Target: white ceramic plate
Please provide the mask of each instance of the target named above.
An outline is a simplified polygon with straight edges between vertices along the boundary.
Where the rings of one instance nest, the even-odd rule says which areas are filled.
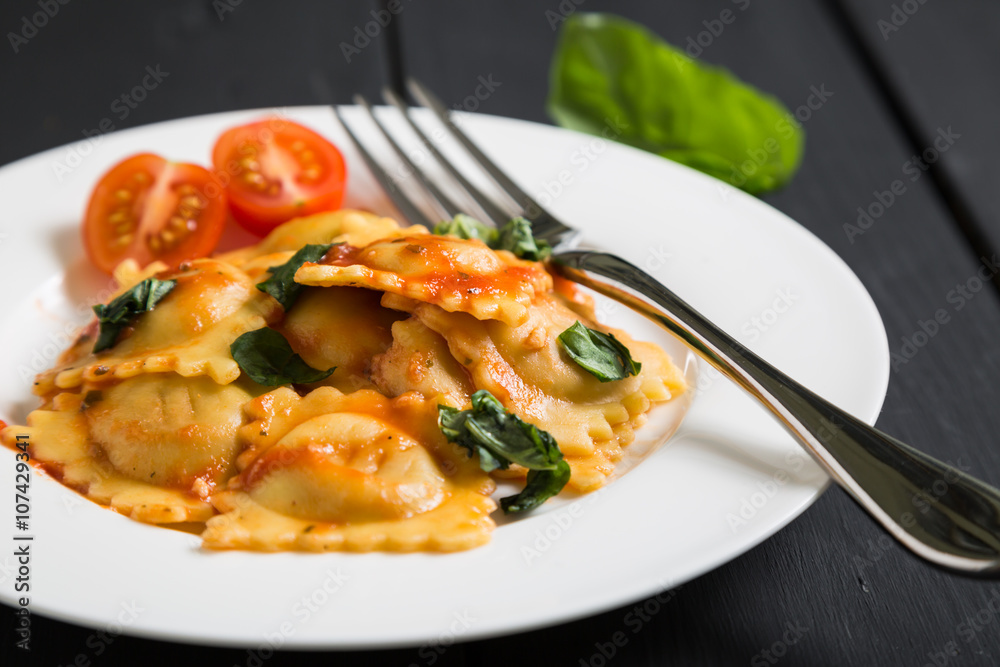
[[[489,545],[456,555],[205,553],[192,535],[136,523],[92,504],[36,472],[31,489],[31,607],[34,612],[84,625],[163,639],[226,645],[332,648],[383,647],[466,640],[531,629],[592,614],[670,589],[749,550],[800,514],[824,489],[828,480],[766,412],[711,370],[697,380],[693,407],[671,442],[601,492],[572,503],[553,504],[521,520],[500,525]],[[834,253],[792,220],[755,199],[672,162],[599,139],[535,124],[476,115],[464,117],[465,127],[498,162],[561,217],[586,231],[586,239],[642,266],[755,351],[820,394],[871,423],[879,411],[888,380],[888,347],[879,314],[858,280]],[[150,150],[180,161],[209,162],[211,146],[222,129],[263,116],[255,110],[185,119],[121,132],[28,158],[0,169],[0,270],[7,288],[0,293],[5,322],[0,361],[0,417],[19,424],[35,403],[28,390],[33,373],[50,365],[106,282],[86,264],[77,227],[90,190],[102,172],[128,154]],[[391,212],[327,108],[293,108],[283,112],[326,134],[344,149],[352,169],[348,204]],[[605,319],[665,345],[682,358],[678,343],[635,315],[604,306]],[[0,504],[0,542],[13,536],[13,453],[2,451],[0,462],[7,500]],[[0,600],[14,605],[14,559],[0,560]],[[649,425],[647,440],[655,440],[669,430],[675,413]]]

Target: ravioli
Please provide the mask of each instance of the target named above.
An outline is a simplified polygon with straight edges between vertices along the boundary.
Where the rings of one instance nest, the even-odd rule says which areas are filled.
[[[86,392],[80,410],[86,420],[90,439],[110,465],[123,476],[157,485],[189,490],[207,496],[210,489],[223,482],[235,472],[235,460],[239,450],[236,440],[237,431],[245,422],[242,406],[265,389],[245,379],[223,386],[206,377],[185,378],[171,373],[140,376],[105,389]]]
[[[395,220],[359,210],[344,209],[294,219],[277,227],[258,244],[219,255],[217,259],[239,266],[250,259],[279,252],[294,251],[307,244],[345,243],[355,246],[364,246],[379,239],[400,235],[402,229]],[[412,226],[405,229],[405,234],[430,233],[423,226]]]
[[[488,475],[467,449],[446,440],[438,423],[438,406],[466,409],[474,392],[485,388],[513,414],[551,433],[571,468],[568,490],[587,492],[603,486],[654,403],[673,399],[685,390],[682,374],[660,348],[596,324],[592,300],[573,284],[550,275],[543,264],[491,249],[479,241],[431,235],[423,226],[403,228],[390,219],[347,209],[289,221],[255,245],[167,270],[158,262],[144,268],[127,262],[116,268],[117,296],[149,277],[175,280],[177,285],[150,310],[134,317],[110,349],[92,354],[100,325],[92,320],[52,369],[37,376],[35,390],[44,403],[27,417],[28,426],[3,429],[0,440],[15,447],[17,435],[28,434],[32,459],[69,487],[115,511],[147,523],[204,523],[203,546],[212,549],[330,551],[457,551],[486,543],[495,527],[494,477],[524,477],[527,471],[515,465]],[[559,334],[578,320],[592,328],[613,332],[642,366],[639,375],[603,384],[571,360],[556,342]],[[242,334],[265,327],[278,331],[289,345],[254,343],[255,363],[280,369],[302,367],[337,370],[321,382],[270,388],[253,383],[233,358],[230,346]],[[306,243],[334,245],[319,262],[303,264],[294,277],[304,288],[287,309],[256,287]],[[304,378],[294,370],[270,376]]]
[[[357,288],[337,287],[333,288],[308,288],[303,292],[277,328],[285,336],[292,348],[312,367],[325,369],[333,367],[338,368],[325,382],[346,392],[372,386],[368,379],[369,368],[372,358],[386,350],[392,342],[391,326],[404,315],[381,306],[378,293]]]
[[[242,333],[261,328],[281,315],[281,307],[269,296],[256,289],[254,280],[241,270],[223,262],[209,259],[193,260],[179,270],[161,274],[159,278],[177,280],[177,285],[153,309],[138,319],[130,334],[109,350],[96,354],[90,353],[79,359],[67,359],[68,363],[37,376],[35,392],[44,396],[56,389],[71,389],[86,383],[102,384],[148,373],[175,372],[186,377],[206,375],[222,385],[231,382],[240,376],[240,368],[231,356],[229,346]],[[92,325],[75,349],[80,353],[83,344],[89,344],[96,327]]]
[[[283,387],[250,402],[247,411],[252,420],[243,430],[247,448],[239,460],[242,471],[230,484],[229,490],[212,499],[223,514],[210,520],[202,537],[209,548],[237,548],[263,550],[296,549],[316,551],[335,549],[366,551],[377,549],[401,551],[467,549],[487,541],[494,525],[489,516],[496,504],[489,498],[495,484],[460,448],[446,441],[437,426],[437,405],[412,392],[391,400],[370,389],[344,394],[331,387],[321,387],[303,397]]]
[[[392,343],[385,352],[374,357],[371,364],[371,380],[382,393],[388,396],[397,396],[408,391],[417,391],[429,398],[437,397],[440,403],[455,407],[463,407],[468,404],[470,396],[475,390],[468,374],[451,354],[444,339],[417,319],[412,317],[392,324]]]
[[[600,329],[597,324],[568,307],[561,296],[550,294],[536,297],[530,318],[520,326],[512,327],[498,321],[480,321],[464,313],[449,313],[430,304],[412,303],[413,316],[445,340],[454,359],[468,372],[475,390],[486,389],[499,399],[507,409],[552,434],[572,467],[610,474],[611,466],[593,464],[597,458],[611,464],[622,457],[621,448],[635,437],[630,422],[649,410],[652,403],[669,400],[685,391],[683,376],[667,355],[656,345],[632,340],[624,331],[611,331],[643,366],[639,375],[611,382],[601,382],[568,358],[557,342],[558,335],[579,319],[590,328]],[[569,484],[578,490],[590,490],[602,484],[594,475],[573,475]]]
[[[235,471],[237,431],[245,422],[242,406],[260,390],[243,382],[222,386],[205,377],[186,378],[173,374],[140,376],[103,389],[57,395],[50,404],[29,414],[27,427],[9,427],[3,431],[4,442],[10,445],[19,433],[29,435],[31,457],[45,466],[58,480],[94,501],[134,519],[150,523],[204,522],[215,513],[208,499],[218,484],[223,484]]]
[[[553,280],[540,264],[519,259],[507,251],[493,251],[479,240],[429,235],[418,235],[379,241],[362,248],[349,248],[340,253],[330,253],[323,263],[305,263],[294,276],[297,283],[319,286],[355,286],[392,293],[439,306],[448,312],[465,312],[480,320],[494,319],[516,326],[528,319],[532,301],[536,295],[551,289]]]
[[[113,270],[113,276],[118,287],[113,294],[112,298],[130,289],[142,281],[155,276],[156,274],[167,270],[169,267],[162,262],[155,261],[144,267],[140,267],[136,261],[130,258],[123,261]]]

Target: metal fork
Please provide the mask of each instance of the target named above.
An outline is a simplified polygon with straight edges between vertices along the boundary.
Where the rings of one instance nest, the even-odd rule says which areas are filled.
[[[475,215],[499,226],[517,215],[531,220],[536,237],[547,241],[555,248],[548,265],[559,274],[622,303],[659,324],[767,407],[824,469],[842,487],[894,537],[916,554],[948,570],[987,576],[1000,575],[1000,491],[881,432],[841,410],[774,368],[689,306],[665,286],[629,262],[608,253],[572,249],[578,238],[577,232],[554,217],[512,181],[459,128],[444,105],[423,85],[410,79],[409,90],[422,105],[430,109],[447,131],[463,146],[494,183],[500,201],[481,192],[440,151],[411,116],[411,108],[391,90],[383,90],[384,99],[401,113],[417,136],[479,212]],[[336,114],[378,182],[409,222],[433,227],[434,222],[402,191],[334,106]],[[434,180],[412,162],[363,97],[354,98],[380,129],[397,155],[426,191],[438,215],[449,218],[468,211],[443,192]],[[593,275],[612,280],[644,296],[648,301],[612,284],[598,280]]]

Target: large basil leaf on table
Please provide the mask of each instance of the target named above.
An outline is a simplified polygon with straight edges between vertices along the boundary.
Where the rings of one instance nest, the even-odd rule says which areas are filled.
[[[755,194],[781,187],[791,178],[800,163],[804,141],[803,132],[792,114],[777,100],[743,83],[724,69],[696,62],[640,25],[609,14],[577,13],[565,21],[552,64],[548,111],[559,125],[627,143],[697,169]]]

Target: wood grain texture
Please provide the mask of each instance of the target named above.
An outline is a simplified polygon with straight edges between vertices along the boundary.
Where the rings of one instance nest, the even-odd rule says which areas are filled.
[[[81,141],[105,119],[119,129],[185,116],[240,109],[308,104],[349,103],[353,92],[375,93],[386,75],[384,34],[379,34],[348,60],[338,44],[355,40],[354,30],[371,20],[372,3],[299,2],[294,9],[278,3],[252,3],[239,0],[184,0],[155,3],[112,2],[64,4],[26,43],[16,42],[16,53],[7,32],[31,34],[22,25],[39,11],[37,1],[13,0],[0,5],[0,23],[6,35],[0,54],[0,90],[4,90],[3,138],[0,142],[0,164],[64,143]],[[166,74],[142,101],[132,104],[119,99],[144,81],[147,66]]]
[[[737,16],[699,57],[724,66],[796,109],[822,86],[833,93],[806,121],[807,149],[803,168],[787,189],[766,199],[810,229],[845,259],[871,292],[881,312],[894,351],[940,308],[952,318],[912,359],[894,371],[879,427],[941,458],[958,462],[997,485],[1000,481],[1000,449],[994,444],[1000,425],[991,382],[1000,369],[994,331],[1000,330],[1000,308],[995,293],[985,288],[958,310],[947,294],[974,276],[980,263],[931,179],[905,180],[906,189],[863,235],[849,239],[844,229],[896,179],[909,179],[904,164],[916,149],[839,19],[821,0],[775,3],[718,0],[654,3],[587,1],[580,9],[614,11],[644,23],[674,43],[684,45],[727,7]],[[831,490],[790,526],[744,556],[679,588],[666,602],[642,601],[579,621],[519,635],[446,647],[359,653],[280,653],[262,664],[471,665],[545,664],[700,665],[730,664],[851,665],[995,664],[1000,661],[1000,616],[987,608],[1000,586],[962,579],[930,569],[882,538],[882,533],[838,490]],[[382,83],[398,81],[386,64],[397,59],[384,45],[369,46],[349,65],[337,47],[366,18],[372,6],[313,2],[264,5],[243,2],[220,23],[210,1],[153,5],[133,3],[104,8],[71,2],[13,58],[5,53],[0,88],[19,104],[4,109],[5,128],[20,128],[0,143],[0,162],[81,137],[80,131],[108,114],[110,102],[133,84],[145,65],[160,63],[172,76],[118,127],[231,108],[347,100],[354,90],[373,96]],[[452,105],[544,122],[547,64],[556,38],[546,11],[559,11],[559,2],[477,2],[439,1],[406,3],[397,25],[402,73],[419,76]],[[247,650],[190,647],[119,636],[106,643],[90,630],[35,617],[36,664],[69,664],[81,653],[94,664],[255,664]],[[970,54],[993,53],[988,30],[967,27],[955,17]],[[6,609],[0,624],[0,662],[13,665],[11,615]],[[15,25],[35,4],[18,0],[0,9],[0,26]],[[488,99],[470,101],[481,76],[502,83]],[[942,109],[932,123],[959,128],[961,105]],[[771,662],[762,655],[791,632],[799,639]],[[967,84],[924,79],[913,74],[933,98],[938,86]],[[616,632],[624,632],[628,642],[602,663]],[[929,2],[905,28],[919,48],[919,31],[909,32],[934,4]],[[961,624],[983,611],[982,629],[969,635]],[[983,188],[996,196],[986,183],[966,194],[971,205]]]
[[[864,53],[873,71],[882,79],[885,95],[894,102],[914,144],[934,161],[930,173],[939,181],[958,217],[984,252],[990,254],[1000,249],[1000,192],[996,187],[1000,172],[996,157],[1000,151],[1000,129],[994,119],[1000,100],[996,69],[1000,59],[1000,45],[994,37],[1000,28],[1000,7],[995,3],[966,1],[947,3],[834,0],[858,39],[857,50]],[[959,136],[946,151],[935,153],[944,144],[937,138],[947,129]]]

